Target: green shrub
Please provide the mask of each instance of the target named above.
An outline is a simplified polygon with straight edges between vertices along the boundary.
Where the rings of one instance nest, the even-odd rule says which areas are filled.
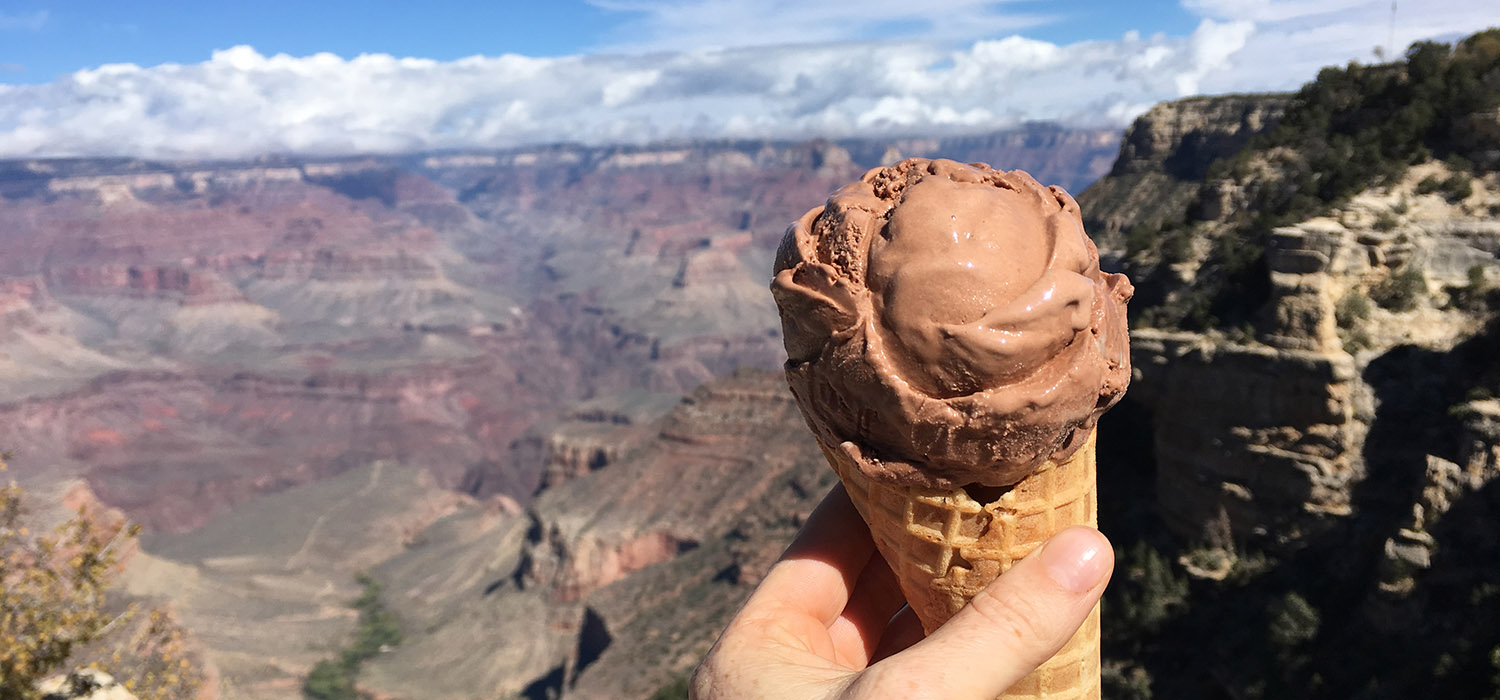
[[[1125,234],[1126,258],[1132,260],[1137,260],[1160,244],[1161,227],[1160,221],[1138,224],[1129,228]]]
[[[1481,313],[1500,307],[1500,287],[1488,281],[1485,272],[1485,266],[1475,264],[1467,272],[1468,281],[1466,286],[1449,288],[1451,307],[1470,312]]]
[[[1362,329],[1357,329],[1341,333],[1341,343],[1344,350],[1353,356],[1363,350],[1374,347],[1374,340],[1366,330]]]
[[[1190,232],[1182,227],[1169,232],[1160,242],[1162,258],[1164,262],[1171,264],[1186,262],[1192,259],[1192,238]]]
[[[1266,263],[1264,235],[1255,235],[1248,232],[1232,231],[1215,238],[1205,267],[1208,280],[1199,292],[1207,297],[1207,308],[1202,314],[1205,325],[1222,326],[1246,326],[1253,332],[1255,314],[1270,299],[1269,270]]]
[[[1352,328],[1358,323],[1369,318],[1372,308],[1369,297],[1357,289],[1351,289],[1335,304],[1335,317],[1337,325],[1341,328]]]
[[[1117,589],[1111,597],[1113,615],[1131,629],[1148,632],[1156,630],[1176,613],[1184,609],[1188,595],[1188,582],[1185,576],[1178,573],[1171,562],[1157,550],[1143,541],[1139,541],[1130,549],[1120,555],[1119,569],[1125,576],[1114,584]]]
[[[317,663],[309,674],[304,684],[304,695],[315,700],[356,700],[359,696],[355,688],[352,675],[343,664],[330,660],[324,660]]]
[[[1441,183],[1441,188],[1449,202],[1457,202],[1468,198],[1473,193],[1472,178],[1463,172],[1455,172]]]
[[[1319,613],[1305,598],[1295,592],[1290,592],[1273,601],[1268,608],[1268,639],[1278,651],[1289,652],[1307,643],[1317,636],[1321,622]]]
[[[1189,289],[1156,308],[1148,310],[1142,317],[1150,326],[1201,331],[1217,326],[1219,320],[1211,313],[1212,300],[1203,289]]]
[[[1484,286],[1486,282],[1486,266],[1477,264],[1470,267],[1466,270],[1466,276],[1470,287]]]
[[[1400,312],[1413,310],[1418,306],[1419,302],[1427,294],[1427,281],[1422,270],[1409,264],[1391,275],[1385,280],[1371,289],[1370,296],[1373,301],[1384,308]]]
[[[363,588],[361,595],[351,606],[360,612],[360,623],[353,642],[344,653],[344,657],[357,663],[373,657],[384,648],[398,645],[403,637],[398,621],[393,614],[384,607],[380,600],[381,590],[380,584],[367,574],[362,573],[356,578]]]

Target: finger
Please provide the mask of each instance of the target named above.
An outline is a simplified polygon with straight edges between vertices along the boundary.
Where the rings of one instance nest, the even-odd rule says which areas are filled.
[[[1062,531],[974,597],[956,616],[924,640],[868,669],[856,684],[875,684],[865,690],[878,689],[893,679],[916,678],[931,679],[923,689],[935,697],[981,700],[993,699],[1057,652],[1083,623],[1100,597],[1113,567],[1113,552],[1107,540],[1092,528],[1074,527]]]
[[[842,486],[838,484],[814,511],[792,544],[773,567],[746,605],[744,614],[764,613],[771,614],[789,610],[813,617],[825,627],[831,624],[845,608],[858,577],[874,551],[874,545],[868,530]]]
[[[891,618],[870,658],[870,663],[877,663],[912,646],[923,639],[925,635],[920,620],[909,606],[905,606]]]
[[[829,633],[839,654],[838,660],[851,668],[862,669],[868,664],[870,656],[891,618],[906,602],[898,580],[885,560],[878,552],[873,552],[851,594],[848,605],[836,620],[829,626]]]

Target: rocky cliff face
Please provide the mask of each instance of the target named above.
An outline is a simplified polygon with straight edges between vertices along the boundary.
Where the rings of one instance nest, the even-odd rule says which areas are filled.
[[[498,562],[455,585],[434,583],[451,564],[433,567],[432,557],[451,563],[465,540],[437,526],[417,539],[420,544],[375,569],[413,633],[401,647],[372,661],[363,682],[392,698],[469,698],[474,688],[523,697],[646,697],[690,670],[832,480],[779,373],[745,372],[702,386],[651,426],[650,437],[625,450],[617,461],[547,489],[513,525]],[[496,651],[477,656],[470,651],[477,647]],[[495,562],[494,552],[475,557]]]
[[[1355,364],[1350,356],[1243,345],[1193,334],[1143,330],[1132,333],[1132,363],[1136,371],[1131,397],[1151,414],[1154,433],[1156,499],[1167,523],[1181,535],[1228,547],[1236,540],[1255,539],[1284,544],[1298,542],[1311,531],[1324,530],[1329,520],[1350,515],[1352,489],[1365,474],[1360,448],[1367,426],[1359,417],[1360,388]]]
[[[1455,303],[1471,283],[1482,285],[1500,270],[1500,232],[1490,214],[1500,203],[1490,180],[1475,180],[1467,197],[1456,200],[1421,184],[1451,175],[1440,163],[1412,169],[1392,185],[1359,194],[1329,212],[1270,232],[1264,267],[1253,270],[1269,299],[1254,317],[1254,331],[1191,333],[1151,329],[1149,317],[1138,318],[1133,333],[1134,382],[1130,394],[1154,416],[1157,494],[1167,520],[1180,534],[1201,539],[1226,528],[1236,537],[1292,543],[1356,511],[1355,490],[1368,473],[1366,440],[1382,403],[1401,400],[1372,376],[1410,345],[1444,351],[1478,332],[1487,315]],[[1198,236],[1223,236],[1238,209],[1204,206],[1239,185],[1201,180],[1208,167],[1172,165],[1191,155],[1228,156],[1273,122],[1287,99],[1233,97],[1162,104],[1137,121],[1125,138],[1115,169],[1080,198],[1124,228],[1147,226],[1151,210],[1131,208],[1141,176],[1173,178],[1184,195],[1178,209],[1194,208]],[[1168,271],[1133,264],[1130,250],[1105,250],[1131,263],[1144,285],[1192,274],[1192,258]],[[1399,301],[1388,297],[1403,278],[1412,286]],[[1173,291],[1152,298],[1148,291],[1144,304],[1172,298]],[[1427,368],[1452,373],[1457,367]]]
[[[768,477],[780,470],[763,464],[767,454],[737,455],[737,451],[785,426],[795,426],[800,415],[779,380],[759,375],[750,375],[705,386],[683,400],[657,427],[654,441],[673,445],[676,449],[635,457],[591,479],[577,479],[544,492],[533,507],[533,532],[516,577],[523,587],[542,587],[560,600],[576,600],[635,571],[700,546],[702,537],[728,525],[721,518],[737,519],[749,504],[763,497]],[[576,504],[590,504],[581,511]]]
[[[1490,399],[1467,402],[1456,410],[1464,421],[1455,462],[1429,454],[1419,493],[1408,520],[1386,541],[1381,569],[1379,605],[1396,609],[1397,615],[1388,609],[1377,611],[1375,617],[1397,625],[1399,621],[1410,621],[1419,615],[1423,606],[1411,605],[1410,596],[1419,589],[1418,579],[1426,579],[1438,558],[1438,539],[1433,533],[1467,528],[1469,523],[1445,523],[1445,516],[1457,506],[1482,501],[1487,489],[1500,475],[1500,402]],[[1469,575],[1482,577],[1487,573],[1478,569],[1479,562],[1445,562],[1446,565],[1467,568]]]
[[[1200,97],[1158,104],[1137,120],[1126,130],[1110,173],[1078,196],[1087,229],[1106,248],[1121,248],[1110,252],[1122,255],[1124,242],[1118,236],[1132,226],[1145,225],[1176,217],[1198,197],[1204,175],[1213,160],[1239,152],[1252,137],[1276,126],[1289,98],[1283,95],[1237,95],[1220,97]]]
[[[1440,346],[1474,333],[1483,315],[1467,308],[1456,299],[1478,274],[1478,285],[1485,286],[1500,250],[1500,227],[1491,214],[1500,198],[1485,179],[1475,181],[1467,198],[1451,201],[1447,194],[1423,190],[1422,182],[1455,176],[1446,166],[1434,163],[1414,168],[1391,186],[1355,196],[1337,211],[1273,231],[1267,257],[1271,286],[1271,300],[1260,338],[1273,346],[1331,351],[1348,345],[1351,350],[1405,343]],[[1358,298],[1386,297],[1398,279],[1411,279],[1410,299],[1402,298],[1397,309],[1370,308],[1364,317],[1349,307]]]
[[[1500,561],[1500,549],[1487,523],[1495,517],[1493,397],[1500,389],[1500,368],[1494,349],[1500,338],[1500,228],[1500,178],[1466,159],[1433,160],[1426,151],[1350,149],[1346,158],[1286,146],[1344,139],[1348,123],[1370,124],[1375,112],[1403,113],[1400,101],[1347,116],[1323,100],[1358,81],[1399,86],[1417,79],[1398,64],[1333,72],[1293,97],[1225,98],[1159,106],[1132,126],[1113,172],[1080,197],[1104,253],[1126,269],[1139,286],[1131,311],[1134,378],[1128,397],[1101,424],[1101,463],[1135,471],[1107,478],[1130,503],[1102,506],[1101,525],[1123,551],[1111,605],[1133,625],[1106,632],[1107,685],[1124,694],[1148,686],[1158,696],[1272,697],[1287,691],[1312,697],[1401,697],[1419,691],[1481,696],[1494,690],[1488,657],[1500,642],[1493,628],[1500,614],[1488,571]],[[1452,54],[1455,64],[1474,57],[1494,75],[1500,53],[1467,43]],[[1384,175],[1334,173],[1357,158]],[[1222,651],[1197,647],[1205,637],[1223,641]],[[1465,115],[1440,114],[1436,123],[1461,122]],[[1448,50],[1432,44],[1413,51],[1438,55]],[[1436,140],[1451,152],[1468,142]],[[1185,117],[1210,111],[1216,122]]]
[[[1113,176],[1132,174],[1159,173],[1185,180],[1201,179],[1214,160],[1237,153],[1247,145],[1251,137],[1275,126],[1285,108],[1288,95],[1233,95],[1219,97],[1198,97],[1158,104],[1137,120],[1126,131],[1117,157],[1109,174]]]

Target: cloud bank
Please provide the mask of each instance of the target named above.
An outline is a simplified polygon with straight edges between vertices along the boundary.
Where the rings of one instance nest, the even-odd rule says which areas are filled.
[[[0,157],[119,155],[167,158],[236,157],[288,152],[331,154],[461,148],[503,148],[543,142],[634,143],[684,138],[841,137],[864,134],[931,134],[1001,129],[1035,119],[1076,125],[1120,127],[1156,102],[1201,93],[1291,89],[1315,76],[1319,66],[1371,59],[1373,47],[1389,37],[1389,5],[1382,0],[1186,0],[1184,6],[1202,19],[1188,36],[1128,34],[1120,39],[1060,45],[1018,36],[967,41],[955,49],[934,41],[878,42],[831,37],[825,42],[722,47],[704,27],[718,26],[689,11],[710,4],[730,18],[753,4],[746,0],[709,0],[672,4],[683,12],[654,11],[640,17],[640,37],[659,37],[654,44],[590,55],[550,58],[508,55],[441,61],[373,54],[346,59],[330,54],[264,56],[248,45],[222,50],[200,64],[104,65],[44,85],[0,85]],[[1400,47],[1418,38],[1460,36],[1500,22],[1500,8],[1490,0],[1464,0],[1403,9],[1394,37]],[[829,17],[812,12],[799,20],[809,26],[828,25]],[[787,29],[773,35],[806,40],[807,34]],[[986,3],[968,3],[981,18]],[[627,10],[623,0],[597,0]]]

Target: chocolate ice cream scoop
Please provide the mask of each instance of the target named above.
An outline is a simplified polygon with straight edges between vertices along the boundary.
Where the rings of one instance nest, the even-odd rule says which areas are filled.
[[[965,165],[946,160],[909,159],[891,167],[874,169],[789,227],[777,254],[772,289],[780,310],[788,356],[787,376],[809,423],[825,444],[853,443],[866,457],[868,477],[889,483],[944,488],[969,485],[1006,486],[1016,483],[1045,461],[1066,459],[1087,439],[1099,416],[1119,399],[1130,379],[1125,305],[1134,290],[1123,275],[1101,273],[1097,250],[1084,232],[1077,203],[1059,187],[1044,187],[1022,171],[1000,172],[982,164]]]

